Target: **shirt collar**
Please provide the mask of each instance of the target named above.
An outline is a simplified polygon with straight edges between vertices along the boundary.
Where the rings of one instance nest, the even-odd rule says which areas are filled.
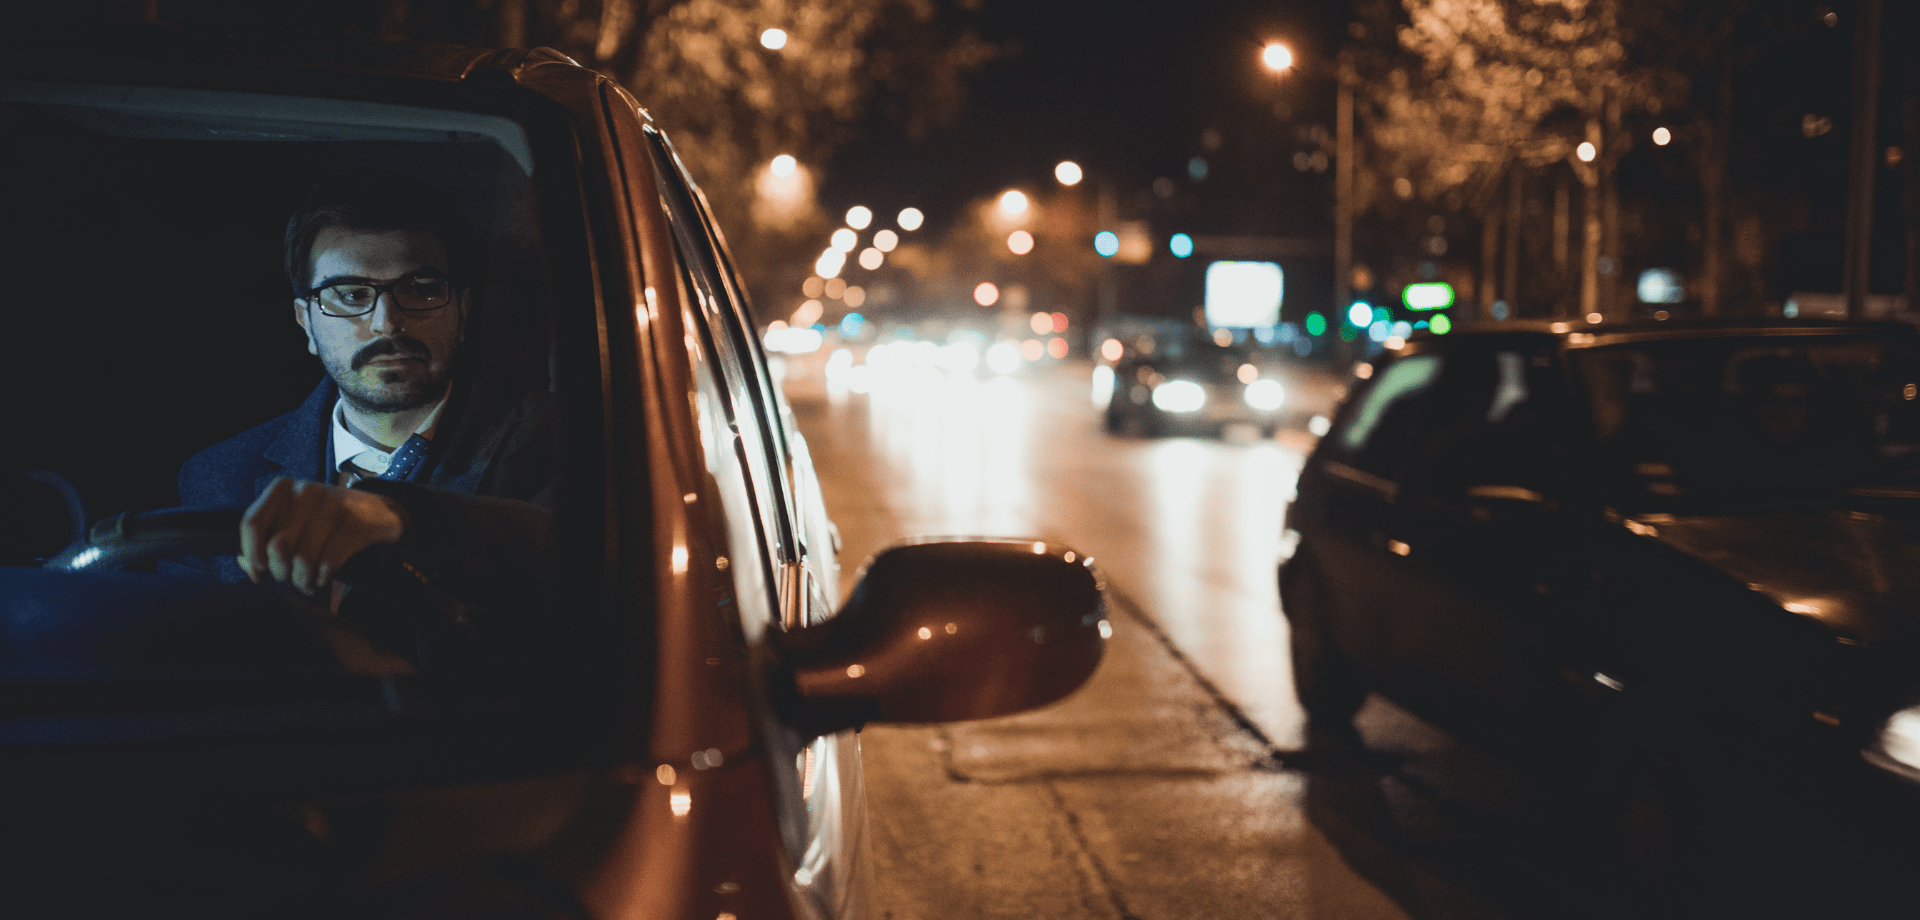
[[[331,414],[333,453],[329,463],[329,473],[335,475],[345,472],[349,462],[356,468],[355,473],[376,477],[384,472],[393,451],[363,441],[355,435],[345,421],[344,410],[344,397],[336,400]],[[430,440],[447,402],[444,396],[423,420],[414,433]]]

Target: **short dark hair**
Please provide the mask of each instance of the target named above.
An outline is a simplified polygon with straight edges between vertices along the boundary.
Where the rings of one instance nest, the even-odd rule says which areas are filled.
[[[318,236],[324,229],[337,228],[362,232],[413,230],[435,233],[446,250],[455,284],[469,284],[477,243],[465,215],[451,199],[434,188],[399,174],[376,170],[360,170],[333,177],[311,190],[300,208],[288,222],[285,243],[285,270],[297,298],[310,296],[312,248]]]

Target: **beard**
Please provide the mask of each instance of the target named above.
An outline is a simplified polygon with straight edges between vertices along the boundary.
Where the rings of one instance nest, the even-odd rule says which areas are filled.
[[[335,356],[323,363],[345,399],[357,409],[372,414],[384,414],[421,408],[432,404],[445,394],[448,380],[446,367],[435,362],[428,348],[418,340],[402,337],[381,339],[369,344],[344,361]],[[400,363],[367,368],[368,361],[387,356],[397,356],[410,359]]]

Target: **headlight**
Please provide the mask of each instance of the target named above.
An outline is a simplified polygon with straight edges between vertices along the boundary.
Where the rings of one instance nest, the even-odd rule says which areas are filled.
[[[1875,741],[1863,752],[1869,761],[1880,767],[1920,782],[1920,705],[1894,713],[1885,723]]]
[[[1284,402],[1285,390],[1279,382],[1268,379],[1258,379],[1246,385],[1243,396],[1245,403],[1251,408],[1257,411],[1268,412],[1278,410]]]
[[[1110,403],[1113,397],[1115,389],[1115,375],[1112,367],[1104,364],[1094,366],[1092,373],[1091,401],[1096,408],[1106,408]]]
[[[1164,412],[1185,414],[1196,412],[1204,406],[1206,398],[1205,389],[1191,381],[1176,379],[1162,384],[1153,390],[1152,399],[1154,406]]]

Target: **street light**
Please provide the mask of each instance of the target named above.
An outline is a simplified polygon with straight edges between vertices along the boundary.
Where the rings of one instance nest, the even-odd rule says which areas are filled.
[[[1264,46],[1261,55],[1262,62],[1268,69],[1277,73],[1282,72],[1292,67],[1294,60],[1292,52],[1286,45],[1276,42],[1272,42]]]

